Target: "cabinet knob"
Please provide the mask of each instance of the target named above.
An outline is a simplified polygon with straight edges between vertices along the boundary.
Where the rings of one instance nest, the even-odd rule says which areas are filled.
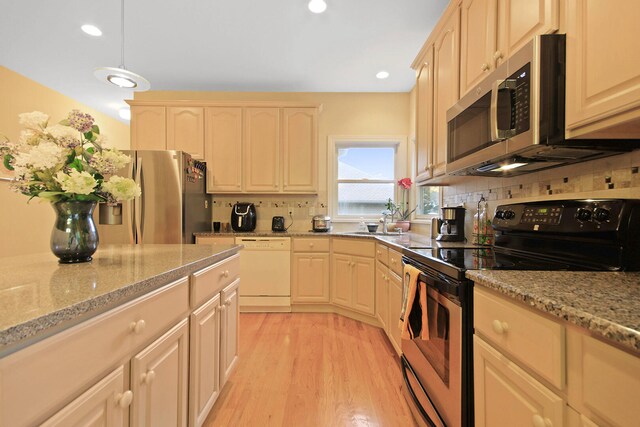
[[[493,56],[494,60],[498,60],[502,58],[503,58],[503,53],[499,50],[497,50],[494,54]]]
[[[378,250],[377,253],[379,255],[381,255],[381,251]]]
[[[133,392],[130,390],[128,390],[123,393],[116,395],[115,399],[118,406],[124,409],[128,407],[131,403],[133,398]]]
[[[223,312],[225,311],[227,307],[226,308],[226,304],[225,306],[224,304],[220,306],[220,311]]]
[[[532,418],[532,422],[534,427],[552,427],[552,421],[548,418],[544,418],[540,415],[539,414],[535,414]]]
[[[226,278],[230,277],[229,276],[229,272],[230,271],[226,270],[221,274]]]
[[[139,334],[144,331],[145,327],[146,327],[146,323],[143,319],[140,320],[136,322],[131,322],[129,326],[131,331],[135,333],[135,334]]]
[[[500,321],[496,319],[497,320],[493,320],[492,325],[493,330],[498,334],[502,334],[507,332],[508,330],[508,324],[505,322]]]
[[[396,260],[395,259],[391,259],[391,263],[394,264],[396,263]]]
[[[154,370],[150,370],[145,373],[141,375],[141,382],[144,384],[151,384],[154,380],[156,375]]]
[[[314,243],[309,243],[309,247],[314,247]]]
[[[228,306],[227,307],[231,305],[231,300],[228,300],[224,302],[224,306]]]
[[[483,63],[481,66],[481,70],[484,71],[490,70],[489,69],[489,65],[487,63]]]

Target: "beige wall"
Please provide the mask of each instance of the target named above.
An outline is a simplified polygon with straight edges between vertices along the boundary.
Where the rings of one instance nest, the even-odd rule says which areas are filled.
[[[210,92],[150,91],[134,95],[136,100],[201,100],[218,101],[222,100],[255,101],[296,101],[323,104],[319,119],[319,196],[214,196],[213,220],[228,222],[230,217],[231,205],[237,201],[253,202],[259,205],[257,230],[270,230],[272,216],[279,215],[286,216],[289,205],[294,207],[294,223],[291,230],[309,230],[312,213],[327,213],[327,157],[328,135],[410,135],[409,93],[300,93],[278,92]],[[358,224],[346,224],[343,229],[355,229]]]
[[[11,140],[17,140],[19,133],[18,114],[38,110],[50,115],[52,120],[58,121],[62,119],[73,109],[78,109],[93,115],[103,134],[107,136],[109,143],[113,146],[124,149],[129,148],[129,126],[4,67],[0,66],[0,135],[5,135]],[[8,182],[1,181],[0,186],[0,252],[1,257],[49,251],[49,241],[54,219],[53,209],[46,203],[42,203],[35,199],[28,204],[26,196],[10,192]]]

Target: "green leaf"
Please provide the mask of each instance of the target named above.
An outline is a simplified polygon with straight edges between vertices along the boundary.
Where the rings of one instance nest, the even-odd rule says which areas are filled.
[[[96,173],[92,176],[94,176],[94,179],[99,180],[103,180],[104,178],[104,176],[98,173]]]
[[[100,134],[100,131],[98,125],[95,125],[95,123],[92,127],[92,132],[96,134]]]
[[[90,141],[92,140],[93,134],[90,130],[89,132],[87,132],[83,134],[85,138],[86,139]]]
[[[86,149],[86,152],[90,154],[94,154],[95,153],[95,149],[94,147],[90,147]]]
[[[14,169],[10,162],[12,161],[14,157],[10,154],[5,154],[3,159],[3,163],[4,167],[8,170],[14,170]]]
[[[105,199],[95,194],[90,194],[86,195],[80,194],[76,194],[74,199],[81,201],[96,201],[101,202],[99,201],[104,201]]]
[[[66,126],[70,126],[70,121],[68,119],[64,119],[59,122],[59,124]]]

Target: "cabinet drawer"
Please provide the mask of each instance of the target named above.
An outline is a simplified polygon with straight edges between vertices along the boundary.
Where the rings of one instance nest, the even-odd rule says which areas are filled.
[[[490,341],[498,348],[504,350],[522,363],[524,367],[532,370],[558,389],[564,389],[565,361],[565,350],[564,327],[558,323],[541,316],[526,308],[515,304],[476,285],[474,293],[475,298],[474,307],[474,324],[476,333]]]
[[[0,403],[0,425],[14,426],[36,424],[86,390],[126,358],[166,330],[189,310],[188,279],[184,278],[71,328],[0,360],[1,390],[11,390],[11,393],[3,393]]]
[[[233,236],[229,237],[220,237],[200,236],[196,236],[196,244],[220,244],[231,245],[235,244],[235,239]]]
[[[562,426],[564,417],[564,400],[525,372],[495,349],[477,336],[474,336],[474,373],[475,395],[475,426],[480,427],[507,426]]]
[[[390,269],[398,275],[402,277],[403,272],[402,259],[402,255],[398,252],[389,248],[388,253],[389,260],[389,264]]]
[[[388,266],[389,262],[389,249],[385,246],[379,243],[376,243],[376,254],[377,260]]]
[[[209,299],[215,294],[220,292],[226,286],[238,278],[240,274],[240,255],[236,254],[222,261],[195,273],[191,275],[191,307],[195,308]]]
[[[375,241],[369,241],[353,239],[349,239],[333,238],[333,252],[351,255],[370,257],[375,257]]]
[[[329,238],[293,238],[293,248],[294,252],[329,252],[330,248],[330,243]]]

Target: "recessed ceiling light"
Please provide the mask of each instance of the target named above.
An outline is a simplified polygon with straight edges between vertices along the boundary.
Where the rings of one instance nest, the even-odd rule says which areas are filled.
[[[131,112],[129,108],[123,108],[118,111],[119,116],[124,120],[130,120],[131,118]]]
[[[102,35],[102,31],[100,29],[93,25],[87,24],[81,26],[82,31],[92,36],[100,36]]]
[[[308,3],[308,7],[311,12],[318,14],[323,12],[326,10],[327,6],[326,2],[323,0],[312,0]]]
[[[389,77],[389,72],[385,71],[381,71],[377,73],[376,76],[379,79],[385,79]]]

